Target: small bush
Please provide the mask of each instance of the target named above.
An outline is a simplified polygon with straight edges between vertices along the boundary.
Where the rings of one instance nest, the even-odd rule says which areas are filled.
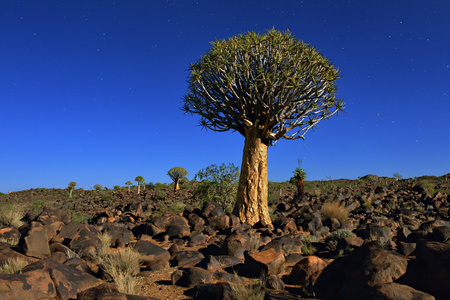
[[[97,255],[102,258],[106,256],[106,255],[110,253],[110,247],[112,243],[112,237],[109,233],[105,232],[104,232],[100,234],[99,233],[100,244],[98,248],[97,249]]]
[[[0,266],[0,274],[14,274],[20,271],[21,270],[30,263],[28,260],[20,258],[15,258],[17,259],[9,259],[1,265]]]
[[[40,213],[45,205],[45,202],[41,200],[37,201],[32,202],[31,209],[32,212],[36,214]]]
[[[337,247],[339,240],[343,239],[347,237],[356,237],[356,235],[352,232],[348,230],[341,229],[333,232],[326,238],[325,242],[325,246],[328,251],[333,251],[340,250]]]
[[[107,202],[113,200],[113,196],[109,194],[105,194],[101,196],[101,199],[103,202]]]
[[[117,286],[119,291],[123,293],[130,294],[137,294],[137,286],[139,282],[139,278],[136,276],[140,270],[140,254],[134,250],[130,248],[121,248],[116,251],[99,258],[99,262],[102,269],[112,277]]]
[[[323,204],[321,211],[321,213],[324,219],[331,218],[336,218],[338,221],[342,223],[348,219],[349,212],[348,211],[345,207],[344,205],[337,201],[333,201],[331,202],[327,202]]]
[[[156,190],[156,192],[154,198],[157,200],[165,200],[167,197],[166,193],[165,193],[161,190]]]
[[[84,223],[85,221],[89,221],[90,219],[89,217],[84,214],[80,212],[77,212],[72,215],[72,220],[80,223]]]
[[[256,283],[252,284],[247,283],[243,281],[234,282],[230,282],[231,293],[233,297],[231,298],[238,300],[263,300],[265,297],[264,285],[265,285],[265,278],[259,278]]]
[[[4,206],[0,211],[0,224],[1,224],[5,226],[11,225],[17,228],[18,228],[24,224],[21,220],[24,214],[24,210],[20,208],[15,206]]]

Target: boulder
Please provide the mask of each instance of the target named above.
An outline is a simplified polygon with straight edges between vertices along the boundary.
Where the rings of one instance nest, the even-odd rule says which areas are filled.
[[[177,267],[181,268],[192,267],[199,263],[201,260],[205,258],[203,254],[197,251],[181,251],[173,254],[171,262],[171,266]]]
[[[276,275],[283,271],[283,265],[285,261],[284,255],[280,252],[275,251],[272,247],[268,249],[260,252],[252,253],[245,253],[244,265],[239,271],[243,275],[254,278],[267,277],[272,274]]]
[[[170,255],[169,251],[168,251],[149,241],[145,240],[144,241],[141,236],[141,240],[136,243],[134,248],[141,256],[143,265],[148,267],[153,270],[161,269],[166,268],[169,266]]]
[[[316,283],[314,289],[318,296],[324,300],[331,299],[344,299],[348,300],[357,299],[363,299],[368,295],[370,288],[376,285],[393,282],[406,273],[408,262],[407,258],[393,251],[385,250],[379,242],[370,242],[356,249],[346,257],[337,258],[323,270]]]
[[[309,256],[304,258],[295,264],[289,276],[289,279],[291,283],[300,285],[303,284],[309,280],[315,282],[322,271],[327,265],[325,261],[320,258],[316,256]]]
[[[0,299],[5,300],[14,300],[21,299],[25,300],[44,299],[57,299],[57,294],[55,285],[49,273],[44,270],[39,270],[39,269],[20,274],[0,274]]]
[[[417,290],[409,286],[393,282],[373,286],[370,290],[368,296],[364,299],[371,300],[435,300],[435,298],[431,295]]]
[[[46,232],[43,225],[37,222],[31,222],[31,223],[22,228],[21,229],[21,237],[18,244],[18,248],[26,255],[29,256],[42,259],[50,256],[50,250]]]
[[[222,208],[218,203],[212,202],[205,202],[202,207],[202,214],[205,219],[207,219],[211,217],[223,216],[227,214],[225,212]]]
[[[84,290],[92,287],[98,285],[98,280],[93,276],[87,273],[66,265],[61,264],[51,260],[43,260],[31,264],[22,269],[23,274],[34,271],[43,271],[47,272],[53,281],[59,299],[64,300],[72,299],[77,297],[77,293]]]
[[[249,234],[240,230],[238,230],[226,237],[222,244],[222,254],[228,255],[235,256],[239,258],[244,258],[244,252],[250,250],[250,238]]]

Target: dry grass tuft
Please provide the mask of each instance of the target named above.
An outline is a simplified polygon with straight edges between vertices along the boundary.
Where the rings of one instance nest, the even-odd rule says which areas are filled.
[[[102,258],[103,257],[105,257],[109,252],[110,254],[110,247],[112,243],[112,237],[109,233],[105,232],[102,233],[98,235],[101,243],[97,249],[97,255]]]
[[[7,207],[3,207],[0,211],[0,224],[6,225],[11,225],[17,228],[18,228],[24,224],[21,220],[24,215],[24,213],[23,209],[15,206],[5,206]]]
[[[265,298],[264,283],[266,278],[262,277],[257,279],[255,283],[247,283],[243,281],[233,282],[229,282],[230,286],[231,292],[233,299],[240,300],[262,300]]]
[[[122,248],[98,258],[101,268],[112,277],[120,292],[130,294],[137,294],[137,286],[139,283],[139,279],[137,275],[140,270],[140,254],[131,248]]]
[[[335,218],[341,223],[347,220],[348,218],[349,212],[342,203],[335,201],[331,201],[333,202],[327,202],[323,204],[321,211],[321,213],[324,219],[331,218]]]
[[[0,274],[14,274],[21,270],[30,263],[28,260],[21,258],[17,258],[13,259],[9,259],[4,263],[0,266]]]

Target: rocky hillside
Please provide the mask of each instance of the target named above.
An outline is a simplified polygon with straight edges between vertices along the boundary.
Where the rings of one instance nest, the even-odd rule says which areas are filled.
[[[216,203],[202,201],[193,196],[192,187],[175,192],[171,190],[147,190],[138,195],[133,191],[89,191],[75,190],[72,198],[68,199],[67,190],[34,189],[0,196],[2,211],[0,235],[0,274],[0,288],[0,299],[187,299],[450,299],[450,215],[450,187],[448,174],[444,176],[399,180],[368,175],[356,180],[339,180],[305,183],[306,194],[302,198],[295,195],[296,187],[286,183],[271,183],[269,197],[273,225],[260,223],[250,226],[224,210]],[[17,261],[24,262],[22,267],[6,272],[6,266]],[[8,218],[7,211],[21,213],[19,221]],[[136,267],[131,268],[132,254],[136,257]],[[127,261],[123,265],[111,263]]]

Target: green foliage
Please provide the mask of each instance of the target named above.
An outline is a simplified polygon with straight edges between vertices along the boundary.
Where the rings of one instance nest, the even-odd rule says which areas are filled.
[[[145,181],[144,177],[140,176],[137,176],[134,181],[138,182],[138,184],[141,184],[145,182]]]
[[[154,189],[155,188],[155,184],[152,182],[148,182],[150,183],[146,183],[145,185],[147,189]]]
[[[120,185],[116,185],[112,188],[116,191],[117,191],[121,189]]]
[[[171,169],[170,169],[167,174],[172,180],[173,181],[175,182],[180,179],[185,177],[189,174],[188,173],[184,168],[180,167],[175,167]]]
[[[103,194],[101,197],[101,198],[103,202],[107,202],[113,200],[113,196],[109,194]]]
[[[397,179],[395,180],[399,180],[403,178],[403,176],[402,175],[398,173],[394,173],[393,176]]]
[[[234,130],[245,136],[246,128],[258,123],[269,145],[281,138],[296,139],[301,138],[321,120],[329,117],[343,108],[344,103],[337,99],[335,82],[339,77],[339,72],[327,58],[323,56],[313,47],[299,40],[288,31],[280,32],[273,29],[261,34],[251,32],[232,37],[227,40],[217,40],[212,43],[212,48],[196,62],[191,64],[189,70],[188,91],[184,98],[183,110],[187,113],[194,113],[201,116],[200,123],[203,127],[219,132]]]
[[[76,185],[77,187],[77,183],[75,182],[69,182],[68,187],[73,190],[75,187]]]
[[[45,202],[41,200],[36,201],[32,202],[31,209],[32,212],[36,214],[40,213],[45,205]]]
[[[6,195],[4,193],[0,192],[0,196]]]
[[[305,170],[303,168],[299,168],[299,167],[295,169],[294,174],[294,178],[298,180],[305,179],[307,174]]]
[[[42,192],[46,191],[46,188],[36,188],[37,193],[38,192]]]
[[[331,252],[339,250],[337,247],[340,240],[345,238],[348,237],[356,237],[356,235],[352,232],[348,230],[342,229],[340,229],[333,232],[331,232],[325,241],[325,246],[327,250]],[[340,250],[344,250],[346,249],[342,249]]]
[[[214,164],[201,170],[195,175],[195,179],[202,181],[195,185],[194,192],[194,196],[198,197],[205,201],[211,201],[219,203],[225,211],[226,210],[231,211],[234,205],[237,189],[237,185],[236,183],[239,177],[239,168],[230,163],[227,166],[223,163],[220,167]]]
[[[155,190],[165,190],[168,186],[165,184],[158,182],[157,182],[154,187]]]
[[[166,193],[165,193],[161,190],[156,190],[155,197],[154,195],[155,199],[160,200],[165,200],[167,197]]]
[[[83,223],[89,221],[91,218],[84,214],[85,213],[80,212],[76,212],[72,214],[72,220],[76,222]]]
[[[99,184],[96,184],[92,187],[96,190],[99,191],[103,189],[103,186]]]

